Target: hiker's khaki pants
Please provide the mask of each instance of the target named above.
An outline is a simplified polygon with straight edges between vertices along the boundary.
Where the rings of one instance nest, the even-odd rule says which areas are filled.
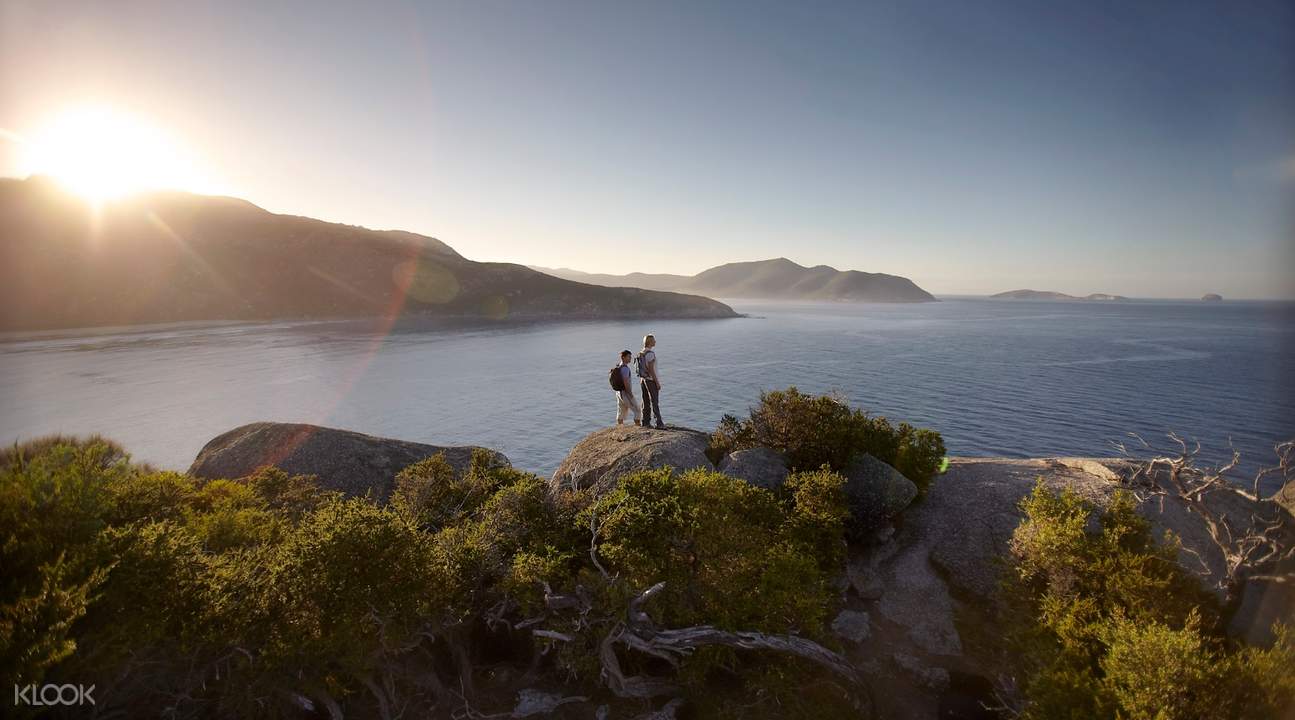
[[[641,407],[638,401],[632,392],[624,391],[613,391],[617,399],[617,424],[622,424],[626,417],[628,411],[633,410],[633,419],[636,424],[641,423]]]

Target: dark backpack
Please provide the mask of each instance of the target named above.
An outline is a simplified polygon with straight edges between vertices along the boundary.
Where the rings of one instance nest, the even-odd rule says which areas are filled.
[[[621,371],[621,366],[619,365],[612,368],[609,373],[609,382],[613,390],[620,391],[625,391],[624,380]]]

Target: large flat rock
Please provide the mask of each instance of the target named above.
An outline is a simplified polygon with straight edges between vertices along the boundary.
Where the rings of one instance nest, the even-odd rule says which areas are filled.
[[[599,494],[614,488],[618,477],[631,473],[668,466],[680,471],[696,468],[714,469],[705,452],[710,437],[705,433],[687,428],[672,427],[656,429],[632,425],[621,425],[595,431],[584,438],[573,448],[554,473],[549,485],[554,491],[591,488]]]
[[[396,473],[407,466],[438,453],[444,453],[446,459],[459,473],[468,468],[475,446],[439,446],[372,436],[355,432],[306,424],[259,422],[238,427],[214,438],[203,447],[188,470],[190,474],[204,478],[237,478],[249,475],[266,466],[276,466],[291,474],[317,475],[322,487],[355,496],[372,492],[376,499],[383,501],[390,495]],[[488,449],[498,463],[508,464],[507,457]]]

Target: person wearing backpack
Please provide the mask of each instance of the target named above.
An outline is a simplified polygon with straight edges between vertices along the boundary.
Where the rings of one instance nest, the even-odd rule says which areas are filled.
[[[633,354],[628,350],[623,350],[620,355],[620,363],[609,371],[609,383],[616,394],[617,402],[617,425],[623,425],[628,411],[633,410],[633,420],[636,425],[640,422],[641,408],[632,390],[630,363]]]
[[[657,370],[656,354],[654,350],[656,343],[654,335],[648,333],[643,340],[643,348],[636,358],[636,372],[640,379],[642,398],[643,415],[642,426],[647,427],[651,426],[653,414],[656,418],[656,429],[665,429],[659,406],[659,392],[661,384]]]

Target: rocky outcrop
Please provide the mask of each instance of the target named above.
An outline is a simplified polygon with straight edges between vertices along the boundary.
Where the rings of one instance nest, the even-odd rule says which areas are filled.
[[[863,529],[876,527],[903,511],[917,497],[918,489],[914,484],[890,465],[867,454],[856,458],[843,474],[846,479],[845,489],[851,513],[857,528]]]
[[[476,446],[438,446],[372,436],[354,432],[305,424],[258,422],[239,427],[215,437],[201,449],[188,472],[204,479],[245,477],[266,466],[276,466],[291,474],[316,475],[322,487],[355,496],[372,492],[377,499],[385,500],[391,491],[395,476],[401,469],[438,453],[444,453],[446,460],[458,471],[466,470]],[[496,451],[488,450],[499,464],[508,464],[508,459]]]
[[[996,626],[995,597],[1010,539],[1022,516],[1018,506],[1040,477],[1055,492],[1067,487],[1097,505],[1107,504],[1120,486],[1119,479],[1128,466],[1120,460],[1073,458],[1048,459],[954,458],[947,473],[935,480],[922,501],[910,506],[896,521],[899,527],[891,540],[852,547],[847,572],[847,609],[870,613],[873,629],[866,643],[849,655],[856,665],[873,673],[872,687],[887,687],[887,693],[877,693],[879,717],[935,717],[951,690],[943,690],[950,677],[983,683],[1001,669],[1001,635]],[[1184,566],[1199,569],[1200,564],[1191,553],[1198,553],[1212,572],[1218,572],[1222,557],[1209,539],[1200,518],[1168,498],[1162,505],[1154,498],[1141,503],[1138,511],[1152,521],[1155,535],[1171,530],[1184,542]],[[1247,587],[1230,632],[1262,643],[1272,622],[1295,605],[1290,591],[1282,586],[1251,582]],[[1227,496],[1220,496],[1229,516],[1244,517],[1246,510]]]
[[[668,466],[680,471],[696,468],[714,469],[705,453],[710,437],[699,431],[671,426],[665,429],[645,428],[634,424],[606,428],[589,434],[573,448],[552,476],[550,486],[554,491],[593,488],[597,495],[614,488],[619,477],[634,472]]]
[[[734,451],[725,456],[720,462],[718,470],[729,476],[741,479],[754,486],[771,490],[775,490],[782,486],[789,473],[785,456],[780,452],[764,447]]]

